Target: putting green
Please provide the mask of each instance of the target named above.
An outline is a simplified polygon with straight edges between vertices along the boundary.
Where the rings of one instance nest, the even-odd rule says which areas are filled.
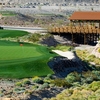
[[[47,63],[51,57],[53,57],[57,54],[51,54],[48,48],[47,47],[35,44],[34,45],[26,43],[23,44],[23,46],[20,46],[20,44],[15,42],[5,41],[0,41],[0,77],[11,78],[21,78],[28,77],[39,76],[43,76],[48,74],[52,74],[54,72],[48,67]]]

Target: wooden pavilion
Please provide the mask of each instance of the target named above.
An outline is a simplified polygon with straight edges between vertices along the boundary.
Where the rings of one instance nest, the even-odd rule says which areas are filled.
[[[93,26],[91,27],[87,27],[87,28],[88,29],[84,28],[85,31],[83,32],[84,38],[84,44],[88,43],[88,39],[91,39],[90,42],[92,41],[93,42],[98,40],[100,32],[99,33],[100,27],[100,12],[92,11],[88,12],[90,11],[85,12],[87,11],[84,12],[80,11],[78,12],[74,12],[70,18],[69,17],[70,22],[74,23],[72,24],[76,23],[74,24],[78,23],[79,23],[79,24],[81,27],[89,24],[89,25]],[[72,42],[73,40],[73,35],[72,37]],[[93,27],[94,27],[95,28],[91,28]],[[87,29],[87,33],[86,31]]]
[[[51,30],[52,33],[61,34],[66,34],[66,35],[70,34],[72,39],[72,42],[74,42],[78,41],[78,43],[89,44],[91,44],[98,40],[100,37],[100,12],[92,11],[88,12],[84,11],[86,12],[82,11],[77,11],[79,12],[74,12],[70,18],[69,17],[70,23],[70,25],[69,26],[55,27]]]

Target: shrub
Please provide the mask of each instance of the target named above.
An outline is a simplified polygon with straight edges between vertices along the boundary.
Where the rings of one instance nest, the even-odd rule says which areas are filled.
[[[49,77],[45,77],[43,81],[46,83],[51,83],[52,79]]]
[[[32,83],[28,80],[30,79],[24,79],[23,82],[24,86],[25,84],[29,84]]]
[[[18,88],[14,88],[14,91],[20,91],[20,89]]]
[[[99,80],[99,73],[98,75],[96,71],[86,71],[88,72],[84,72],[82,73],[87,83],[91,83],[92,81]]]
[[[50,87],[54,87],[56,85],[54,84],[49,84]]]
[[[34,90],[38,89],[38,86],[36,85],[34,86],[32,86],[33,91]]]
[[[42,86],[41,84],[37,90],[42,90],[46,88],[49,88],[49,84],[48,83],[44,83]]]
[[[98,51],[100,54],[100,48],[99,46]]]
[[[94,62],[96,65],[100,65],[100,58],[96,58],[95,57]]]
[[[96,57],[94,56],[96,55],[90,55],[89,57],[88,55],[88,60],[92,62],[93,62]]]
[[[48,78],[52,78],[52,74],[48,74],[47,76]]]
[[[64,45],[59,44],[53,49],[55,49],[63,51],[71,51],[72,48],[73,50],[73,47]]]
[[[43,90],[44,88],[43,84],[42,86],[41,84],[37,90]]]
[[[42,35],[38,33],[35,33],[31,35],[28,39],[30,41],[35,42],[39,41],[42,36]]]
[[[100,80],[100,71],[97,71],[95,70],[91,72],[94,74],[95,78],[95,80]]]
[[[16,82],[15,84],[16,86],[20,86],[21,87],[22,86],[22,82]]]
[[[80,81],[80,77],[77,72],[73,72],[69,74],[68,74],[66,78],[65,78],[67,82],[72,83],[76,81]]]
[[[48,33],[44,35],[43,38],[46,38],[44,39],[51,37],[53,37],[53,35]]]
[[[70,87],[72,85],[69,83],[64,79],[58,79],[60,78],[54,80],[50,83],[57,85],[55,86],[64,87]]]
[[[37,77],[32,78],[32,81],[35,83],[43,84],[43,80],[39,77],[35,76]]]
[[[45,88],[49,88],[49,84],[48,83],[44,83],[43,86]]]
[[[87,83],[89,83],[93,82],[93,77],[87,77],[86,80]]]
[[[89,85],[89,88],[91,88],[91,90],[96,91],[98,89],[100,89],[100,81],[95,82],[97,81],[95,81],[93,82]]]

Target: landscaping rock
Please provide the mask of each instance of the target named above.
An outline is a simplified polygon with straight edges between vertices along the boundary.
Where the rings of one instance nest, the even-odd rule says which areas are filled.
[[[56,56],[58,57],[55,57],[48,62],[48,66],[53,70],[58,77],[65,77],[70,73],[75,71],[79,73],[83,72],[81,71],[85,71],[89,70],[89,67],[84,63],[80,60],[76,61],[78,60],[74,61],[76,60],[72,61],[74,60],[69,60],[68,58],[60,56]]]
[[[51,36],[47,38],[42,40],[41,43],[46,45],[49,46],[55,46],[59,43],[54,39],[55,38]]]

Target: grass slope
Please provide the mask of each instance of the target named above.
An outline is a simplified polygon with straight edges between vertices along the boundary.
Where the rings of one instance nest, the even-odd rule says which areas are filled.
[[[3,38],[11,37],[12,38],[23,36],[29,34],[29,33],[25,31],[13,30],[0,30],[0,37]]]
[[[19,43],[7,41],[0,41],[0,77],[3,77],[8,78],[6,77],[15,78],[22,78],[26,77],[41,76],[46,75],[50,73],[53,73],[51,69],[48,67],[47,63],[51,56],[52,57],[56,55],[54,54],[50,54],[49,50],[44,46],[36,45],[37,44],[31,45],[33,44],[27,44],[29,43],[22,45],[24,46],[20,46]]]

